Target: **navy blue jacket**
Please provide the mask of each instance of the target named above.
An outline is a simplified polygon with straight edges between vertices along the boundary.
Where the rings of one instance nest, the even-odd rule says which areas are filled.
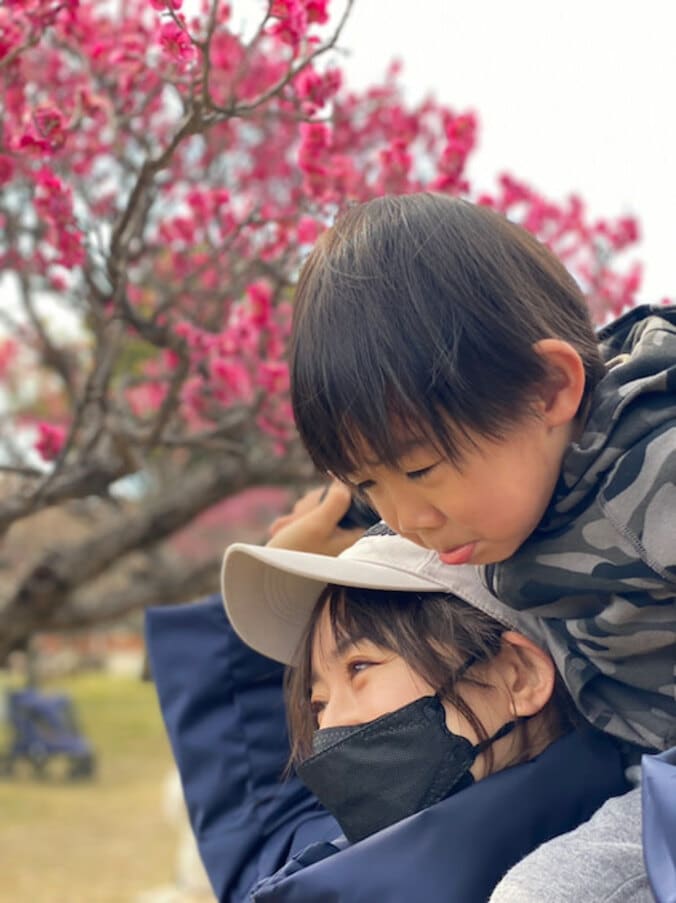
[[[505,770],[353,846],[330,842],[340,835],[340,828],[295,777],[282,778],[289,752],[281,688],[283,668],[245,647],[230,627],[218,595],[200,603],[148,610],[147,636],[151,667],[200,851],[218,901],[326,901],[407,903],[411,900],[484,902],[505,871],[539,844],[587,819],[607,798],[627,790],[620,756],[612,740],[593,731],[576,731],[553,744],[534,761]]]

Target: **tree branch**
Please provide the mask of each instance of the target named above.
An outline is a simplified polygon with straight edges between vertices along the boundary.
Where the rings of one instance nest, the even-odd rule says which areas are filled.
[[[290,455],[283,459],[276,459],[251,446],[247,457],[230,457],[187,477],[181,484],[114,526],[104,528],[85,541],[46,552],[20,581],[8,603],[0,613],[0,662],[10,650],[19,646],[42,625],[52,622],[67,605],[75,590],[100,575],[115,562],[131,552],[151,548],[215,503],[254,485],[282,485],[309,478],[313,471],[304,455]]]
[[[62,630],[89,627],[114,622],[122,617],[151,605],[169,605],[193,600],[205,595],[218,591],[222,555],[215,556],[209,560],[192,566],[182,560],[177,566],[170,555],[164,554],[152,557],[142,571],[134,568],[128,585],[123,590],[111,591],[89,605],[67,601],[50,620],[39,625],[41,630]]]

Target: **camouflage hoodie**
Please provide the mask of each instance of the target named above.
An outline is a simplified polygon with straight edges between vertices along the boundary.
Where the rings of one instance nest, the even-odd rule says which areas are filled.
[[[644,307],[634,309],[601,331],[598,338],[608,370],[593,396],[583,435],[567,449],[558,486],[539,527],[510,560],[484,568],[486,583],[499,598],[518,610],[529,610],[543,618],[549,648],[580,710],[598,728],[639,745],[664,749],[676,744],[676,308]]]

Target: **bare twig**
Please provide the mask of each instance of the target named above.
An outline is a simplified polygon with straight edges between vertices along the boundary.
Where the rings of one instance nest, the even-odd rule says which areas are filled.
[[[234,103],[227,107],[223,107],[214,103],[210,95],[207,108],[226,117],[244,117],[263,105],[276,96],[306,68],[318,58],[334,48],[338,41],[353,7],[355,0],[347,0],[343,13],[331,37],[320,45],[312,52],[295,65],[291,64],[284,75],[272,86],[254,100],[246,103]]]

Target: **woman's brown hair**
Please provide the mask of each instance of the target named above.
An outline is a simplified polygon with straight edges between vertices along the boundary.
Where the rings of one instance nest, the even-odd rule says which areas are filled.
[[[310,704],[312,681],[312,648],[317,625],[324,608],[328,605],[332,629],[336,642],[367,640],[402,657],[416,673],[435,689],[442,699],[448,700],[470,723],[480,740],[487,737],[484,727],[462,697],[459,687],[462,682],[488,687],[479,677],[481,663],[489,662],[500,650],[505,626],[482,611],[451,595],[430,593],[389,592],[329,585],[319,598],[298,649],[295,665],[287,670],[285,687],[292,762],[300,762],[312,753],[312,732],[316,726]],[[540,714],[537,737],[550,742],[571,727],[573,706],[558,676],[554,694]],[[524,761],[531,757],[532,726],[525,722],[518,726],[514,743],[520,747],[517,761]],[[493,767],[489,748],[487,755],[488,770]]]

